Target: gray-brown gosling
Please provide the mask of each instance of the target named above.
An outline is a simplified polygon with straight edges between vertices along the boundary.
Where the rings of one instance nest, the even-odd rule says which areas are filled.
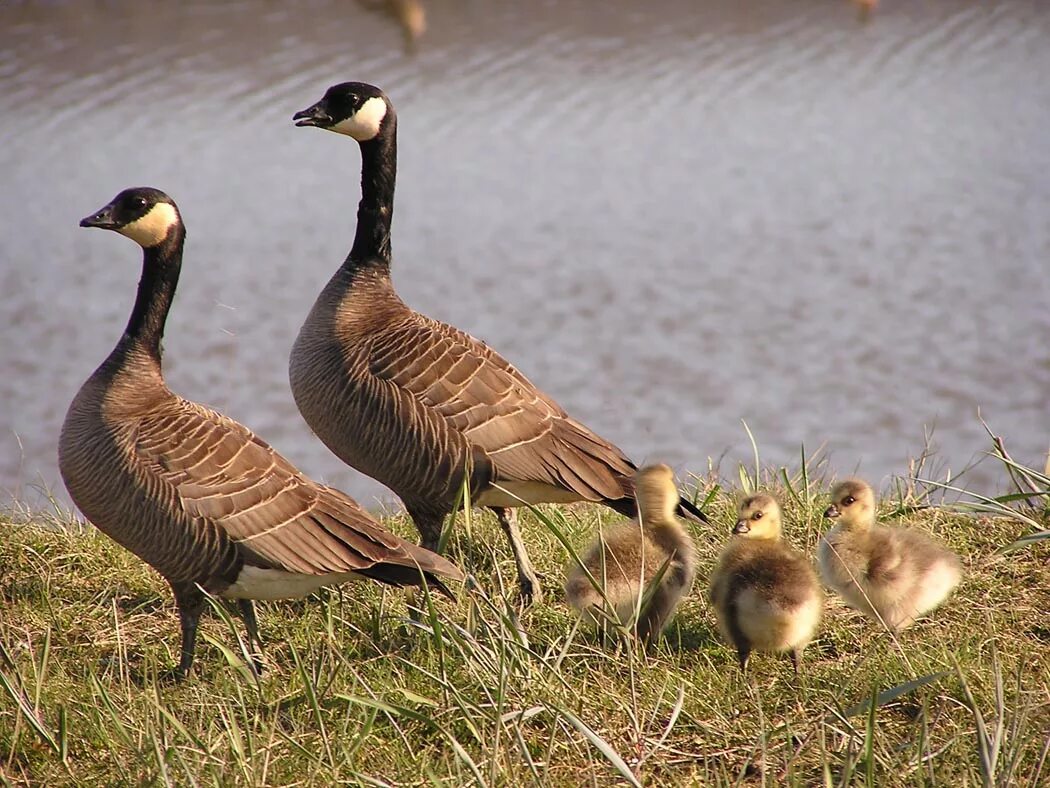
[[[80,389],[69,408],[60,437],[58,467],[74,503],[95,526],[157,570],[170,583],[179,612],[182,634],[181,656],[175,675],[183,678],[192,666],[198,621],[206,602],[201,589],[238,602],[253,646],[260,644],[252,600],[302,597],[323,586],[365,576],[395,586],[428,584],[450,596],[440,578],[462,579],[462,573],[446,559],[387,532],[346,494],[312,481],[244,426],[210,409],[177,396],[166,386],[161,369],[161,339],[181,268],[185,231],[177,206],[165,193],[148,187],[122,191],[109,204],[80,222],[81,226],[113,230],[143,246],[142,274],[131,318],[117,346]]]
[[[944,601],[961,579],[961,564],[957,555],[920,532],[901,528],[889,528],[877,525],[874,494],[870,486],[860,479],[847,479],[833,487],[831,504],[824,513],[825,517],[837,520],[836,524],[821,540],[818,550],[820,571],[825,583],[844,598],[847,603],[875,620],[880,620],[893,631],[900,631]]]
[[[782,542],[781,510],[775,499],[767,494],[758,494],[742,500],[730,543],[724,548],[710,581],[710,596],[720,631],[736,648],[741,669],[746,671],[752,650],[780,653],[788,651],[797,675],[802,651],[814,636],[822,616],[824,596],[810,561],[804,555]]]
[[[474,505],[493,509],[509,541],[517,565],[521,598],[527,603],[540,593],[539,581],[521,538],[514,507],[538,503],[599,502],[631,517],[637,513],[630,479],[637,468],[620,449],[576,420],[492,348],[464,332],[416,312],[401,300],[391,279],[391,228],[397,164],[397,117],[390,99],[377,87],[356,81],[331,86],[318,102],[292,116],[298,126],[315,127],[348,136],[359,144],[361,155],[361,199],[357,207],[355,236],[350,252],[320,294],[300,330],[289,359],[290,385],[298,408],[313,431],[344,462],[386,485],[401,498],[428,548],[437,549],[445,520],[461,500],[465,481]],[[683,516],[707,520],[688,500],[676,502]]]
[[[571,565],[567,574],[566,593],[569,604],[583,617],[596,623],[614,617],[625,624],[639,613],[634,625],[637,636],[646,641],[653,641],[665,627],[682,597],[691,588],[695,575],[695,549],[691,537],[676,518],[679,497],[672,471],[667,465],[646,466],[635,474],[634,484],[639,513],[639,519],[608,529],[593,542],[580,557],[586,571],[578,564]],[[588,576],[587,571],[603,587],[604,598]],[[662,570],[658,587],[649,587]]]

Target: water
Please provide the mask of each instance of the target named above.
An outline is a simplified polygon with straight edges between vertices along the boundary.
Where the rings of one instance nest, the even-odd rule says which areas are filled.
[[[427,2],[428,29],[413,53],[405,53],[395,21],[380,11],[344,1],[139,3],[0,2],[0,173],[0,488],[32,499],[37,482],[61,491],[54,454],[68,400],[118,339],[132,304],[140,257],[126,238],[78,228],[76,222],[129,185],[156,185],[180,202],[189,233],[182,283],[168,327],[166,370],[171,388],[242,420],[308,472],[373,504],[383,489],[341,465],[308,431],[294,407],[287,383],[287,352],[317,292],[344,256],[352,240],[360,157],[350,139],[294,126],[289,118],[338,80],[364,79],[385,86],[399,111],[401,156],[394,228],[394,280],[408,304],[490,342],[575,415],[636,458],[702,470],[714,456],[727,472],[752,453],[741,419],[753,430],[765,462],[790,463],[824,443],[835,472],[860,471],[877,482],[904,471],[932,425],[941,463],[959,469],[989,446],[977,409],[1022,461],[1041,464],[1050,440],[1050,90],[1050,5],[1032,2],[886,1],[866,25],[840,0],[777,2]],[[973,485],[1001,486],[999,469],[986,461],[970,477]]]

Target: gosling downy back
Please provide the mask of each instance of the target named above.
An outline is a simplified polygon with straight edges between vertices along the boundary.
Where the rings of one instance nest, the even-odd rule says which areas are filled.
[[[385,484],[401,498],[428,548],[436,549],[445,517],[453,510],[466,480],[474,504],[494,508],[510,541],[517,564],[521,593],[526,602],[539,592],[539,583],[518,532],[512,509],[524,503],[600,502],[632,517],[636,513],[631,479],[636,468],[621,450],[573,418],[489,346],[462,331],[413,311],[401,300],[391,281],[391,226],[397,162],[397,115],[388,97],[374,85],[351,81],[330,87],[320,101],[294,115],[297,125],[321,128],[351,137],[361,147],[361,192],[354,240],[350,253],[317,298],[292,349],[289,368],[291,386],[297,406],[312,430],[342,461]],[[704,518],[690,503],[679,499],[678,507],[692,517]]]
[[[358,577],[369,577],[395,586],[427,583],[448,594],[440,579],[463,577],[451,562],[387,532],[345,493],[313,482],[243,425],[201,405],[180,398],[167,388],[161,370],[161,337],[180,273],[185,231],[177,205],[157,189],[138,188],[122,191],[113,201],[81,222],[81,226],[114,230],[143,246],[142,275],[132,316],[117,346],[81,388],[68,410],[59,440],[59,467],[73,502],[95,526],[156,569],[171,585],[180,614],[183,639],[178,675],[186,675],[192,664],[197,622],[205,602],[198,585],[210,593],[241,600],[304,596],[322,586]],[[250,601],[242,605],[251,638],[258,642]]]
[[[692,539],[676,518],[678,495],[671,469],[665,465],[654,465],[642,469],[634,476],[640,519],[606,529],[580,556],[583,566],[573,563],[567,570],[566,593],[569,604],[581,615],[596,622],[614,614],[619,621],[626,622],[635,618],[635,631],[642,640],[653,640],[665,627],[683,595],[689,591],[695,577],[695,550]]]
[[[802,651],[816,632],[823,611],[823,594],[809,559],[782,541],[781,511],[775,499],[767,494],[757,494],[741,501],[732,539],[723,551],[710,580],[709,593],[720,631],[736,648],[741,669],[746,670],[751,651],[789,652],[797,674]]]
[[[960,581],[962,572],[959,557],[923,533],[905,528],[889,528],[875,524],[876,508],[874,494],[870,486],[861,479],[846,479],[832,489],[832,501],[824,516],[837,522],[822,539],[818,551],[821,576],[827,585],[841,595],[847,603],[896,632],[912,624],[918,617],[940,605]]]

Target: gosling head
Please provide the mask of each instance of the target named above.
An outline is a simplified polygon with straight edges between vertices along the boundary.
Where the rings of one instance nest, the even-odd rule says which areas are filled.
[[[644,467],[637,471],[634,478],[635,492],[641,520],[645,523],[673,522],[680,497],[675,483],[672,469],[663,463]]]
[[[861,479],[850,478],[836,484],[831,493],[831,504],[824,512],[825,518],[836,519],[846,528],[867,528],[875,521],[875,503],[873,489]]]
[[[182,222],[177,206],[164,192],[150,187],[137,187],[123,190],[107,205],[80,221],[80,227],[94,227],[115,231],[131,239],[144,248],[159,246],[182,226]]]
[[[346,82],[329,87],[322,99],[311,106],[294,114],[293,118],[298,126],[312,126],[347,135],[362,143],[374,139],[394,127],[395,115],[389,100],[381,89],[369,84],[360,82]]]
[[[744,499],[739,506],[738,519],[733,529],[733,534],[746,538],[775,540],[781,537],[781,512],[777,501],[770,495],[760,493]]]

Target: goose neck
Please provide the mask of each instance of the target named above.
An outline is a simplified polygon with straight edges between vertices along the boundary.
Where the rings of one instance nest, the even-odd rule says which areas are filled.
[[[362,158],[362,173],[361,177],[362,197],[358,207],[356,235],[348,261],[355,268],[366,265],[389,265],[391,253],[390,237],[396,174],[396,127],[390,126],[377,138],[360,143]]]
[[[133,309],[123,336],[117,348],[118,353],[133,350],[143,351],[159,365],[161,356],[161,342],[167,317],[169,312],[180,274],[185,232],[181,226],[177,226],[161,244],[144,249],[142,272]]]

